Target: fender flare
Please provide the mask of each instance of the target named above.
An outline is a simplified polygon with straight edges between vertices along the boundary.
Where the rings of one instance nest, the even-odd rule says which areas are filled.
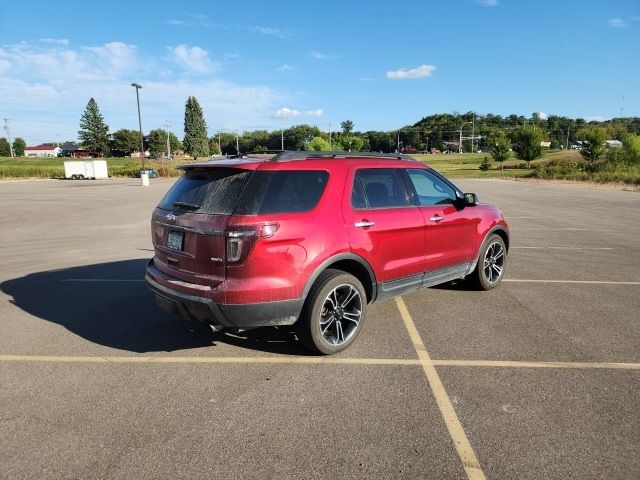
[[[476,255],[467,272],[467,276],[474,271],[476,267],[479,260],[480,254],[483,246],[488,238],[493,234],[498,231],[500,231],[504,233],[508,239],[506,243],[507,253],[509,249],[510,237],[508,230],[502,225],[495,225],[486,233],[479,245]]]
[[[304,301],[305,301],[310,290],[319,275],[332,264],[344,260],[353,260],[360,264],[367,272],[371,283],[372,293],[370,303],[374,302],[377,296],[377,286],[375,273],[367,260],[360,256],[349,252],[337,254],[325,260],[315,269],[307,281],[300,297]]]

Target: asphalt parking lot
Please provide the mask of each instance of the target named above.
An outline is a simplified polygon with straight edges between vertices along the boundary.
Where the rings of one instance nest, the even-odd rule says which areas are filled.
[[[505,282],[492,292],[474,292],[454,284],[423,290],[374,305],[357,343],[334,358],[309,356],[289,329],[261,329],[237,335],[212,332],[204,326],[190,325],[156,308],[142,281],[145,263],[152,255],[149,222],[151,210],[173,181],[156,180],[146,189],[133,180],[0,182],[0,221],[3,227],[0,262],[0,478],[365,478],[640,479],[640,193],[582,187],[492,180],[464,180],[456,183],[501,206],[513,232]]]

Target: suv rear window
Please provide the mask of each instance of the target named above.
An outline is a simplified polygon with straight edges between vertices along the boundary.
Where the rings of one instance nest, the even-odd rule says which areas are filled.
[[[213,169],[201,169],[187,170],[184,174],[169,191],[159,204],[159,208],[175,211],[185,211],[210,214],[231,214],[236,206],[244,187],[251,175],[251,171],[228,168],[217,168]]]
[[[312,171],[308,170],[296,171],[256,171],[249,181],[235,211],[238,215],[253,215],[303,212],[311,210],[316,206],[324,191],[328,178],[328,173],[324,171]]]

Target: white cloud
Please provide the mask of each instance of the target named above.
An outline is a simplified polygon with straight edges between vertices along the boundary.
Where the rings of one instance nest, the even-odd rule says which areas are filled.
[[[137,62],[135,56],[137,48],[136,46],[119,42],[110,42],[101,46],[93,47],[84,47],[84,49],[93,52],[112,67],[120,71],[128,69]]]
[[[141,58],[135,47],[118,42],[97,46],[71,48],[57,44],[45,44],[35,41],[0,46],[0,87],[3,115],[12,119],[12,129],[15,135],[25,138],[29,144],[57,140],[71,140],[76,139],[79,119],[89,99],[94,96],[112,132],[121,128],[137,128],[137,116],[135,92],[130,84],[133,79],[144,85],[140,95],[143,127],[145,131],[160,127],[166,119],[170,121],[176,134],[181,138],[185,101],[190,94],[197,97],[203,109],[211,133],[225,123],[232,123],[242,128],[256,125],[279,126],[272,113],[288,99],[286,95],[266,86],[256,84],[239,85],[219,75],[202,77],[179,75],[166,70],[161,76],[163,61],[161,55]],[[126,68],[113,68],[113,64],[123,66],[122,57],[128,58],[127,52],[135,54],[135,61]],[[106,61],[114,56],[117,60]]]
[[[494,7],[498,5],[500,1],[496,0],[478,0],[477,4],[478,3],[483,6],[486,7]]]
[[[11,63],[8,61],[1,58],[0,59],[0,73],[1,73],[7,70],[11,67]]]
[[[615,28],[628,28],[628,24],[626,20],[619,18],[613,18],[608,21],[610,27]]]
[[[608,117],[596,115],[597,116],[591,116],[585,117],[585,120],[588,122],[593,121],[602,122],[608,120]]]
[[[291,31],[286,29],[277,28],[260,26],[253,26],[251,27],[247,27],[247,30],[257,33],[273,36],[284,39],[291,36]]]
[[[390,79],[396,80],[413,79],[428,77],[432,76],[434,70],[436,70],[436,66],[432,65],[424,64],[413,69],[409,69],[403,68],[398,70],[392,71],[387,71],[386,76]]]
[[[538,119],[543,120],[547,120],[549,115],[544,112],[536,112],[535,115],[536,115]]]
[[[313,58],[318,60],[322,60],[335,59],[340,58],[340,55],[333,54],[329,54],[321,52],[315,51],[311,51],[306,54],[307,57]]]
[[[324,113],[323,109],[308,110],[303,112],[297,110],[284,107],[277,110],[275,114],[275,118],[284,119],[288,118],[307,117],[321,117]]]
[[[212,72],[214,65],[210,59],[207,51],[197,46],[190,47],[189,45],[181,44],[175,47],[168,47],[170,54],[170,58],[176,63],[190,73],[201,74]]]
[[[291,71],[296,70],[296,67],[288,64],[284,64],[279,67],[278,66],[278,71]]]
[[[60,45],[64,45],[65,46],[69,45],[69,40],[65,38],[42,38],[38,40],[43,43]]]

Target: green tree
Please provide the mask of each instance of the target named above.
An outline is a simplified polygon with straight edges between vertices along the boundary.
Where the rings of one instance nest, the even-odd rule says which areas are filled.
[[[285,150],[305,150],[307,144],[313,137],[322,135],[320,131],[317,127],[304,124],[292,127],[284,131],[284,146]]]
[[[626,163],[631,164],[640,165],[640,136],[638,135],[628,134],[623,142],[623,150]]]
[[[503,164],[510,157],[511,143],[504,132],[500,130],[498,130],[489,135],[488,141],[489,145],[489,150],[493,159],[501,164],[501,170],[503,173]]]
[[[109,133],[109,128],[100,112],[97,103],[92,97],[88,103],[81,117],[80,124],[80,128],[78,134],[81,145],[86,149],[92,152],[97,152],[102,154],[108,150]]]
[[[6,138],[2,137],[1,139],[0,137],[0,157],[9,157],[11,154],[10,145]]]
[[[327,151],[331,150],[328,141],[323,138],[319,136],[316,136],[311,139],[306,146],[306,150],[311,151]]]
[[[342,135],[337,137],[335,143],[336,144],[331,146],[335,149],[340,145],[340,149],[347,151],[363,151],[365,144],[364,139],[360,137],[352,135]]]
[[[529,167],[530,161],[542,157],[543,151],[540,142],[543,140],[544,134],[542,130],[532,125],[525,125],[515,129],[512,133],[513,152],[514,151],[517,159],[526,161]]]
[[[146,139],[147,147],[149,150],[152,157],[158,158],[167,153],[167,131],[164,129],[157,129],[150,131]],[[174,152],[183,148],[182,144],[176,136],[171,132],[169,132],[169,145],[172,152]]]
[[[206,157],[210,155],[206,124],[200,104],[194,96],[189,96],[185,106],[185,111],[184,128],[185,134],[183,143],[186,153],[197,159],[199,157]]]
[[[14,154],[16,157],[20,157],[24,156],[25,153],[26,143],[24,139],[20,137],[16,137],[13,143],[13,148]]]
[[[578,137],[582,142],[582,148],[580,152],[584,159],[593,163],[601,157],[605,150],[606,131],[604,128],[590,125],[583,128],[578,132]]]
[[[354,122],[350,120],[346,120],[341,122],[341,126],[343,133],[347,135],[351,133],[352,133],[353,130],[355,126]]]
[[[110,143],[110,150],[114,153],[118,153],[123,156],[129,155],[133,152],[136,152],[140,150],[140,135],[139,131],[127,129],[120,129],[112,134],[112,139]]]
[[[209,144],[210,154],[213,155],[220,155],[222,151],[220,145],[218,141],[218,137],[216,135],[215,137],[211,137],[209,140]]]

